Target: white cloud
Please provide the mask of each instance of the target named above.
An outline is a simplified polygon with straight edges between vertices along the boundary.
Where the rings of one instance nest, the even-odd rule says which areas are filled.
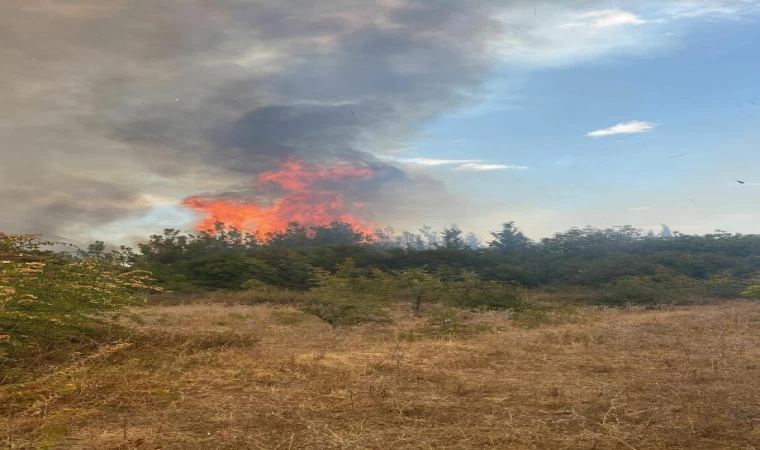
[[[648,206],[645,206],[641,207],[636,207],[628,208],[629,211],[644,211],[652,209],[652,207]]]
[[[524,170],[528,168],[524,166],[503,164],[493,164],[477,159],[445,159],[423,158],[397,158],[390,156],[379,156],[380,158],[399,163],[424,167],[453,166],[457,166],[452,170],[461,171],[482,171],[505,170]]]
[[[573,22],[563,25],[563,27],[585,27],[602,28],[626,25],[640,25],[647,22],[635,14],[630,12],[621,10],[608,9],[606,10],[595,10],[580,14],[576,16],[580,21]]]
[[[431,166],[454,165],[458,164],[479,163],[483,160],[456,160],[424,158],[416,158],[396,159],[394,158],[392,159],[398,162],[412,165],[425,166]]]
[[[570,2],[545,2],[539,6],[537,15],[533,5],[519,4],[506,8],[497,17],[504,30],[501,37],[491,42],[493,52],[511,68],[518,67],[530,69],[579,65],[592,60],[615,54],[629,54],[640,55],[668,49],[675,45],[672,39],[663,39],[664,26],[670,26],[675,21],[687,21],[702,18],[713,18],[723,20],[732,20],[752,14],[760,14],[760,0],[671,0],[667,2],[626,2],[626,9],[604,8],[583,11],[573,7]]]
[[[564,5],[561,1],[544,5],[539,14],[533,15],[533,8],[513,7],[499,17],[505,31],[502,38],[492,42],[493,52],[511,67],[536,68],[574,66],[610,54],[621,53],[636,54],[647,53],[651,50],[663,46],[663,42],[652,33],[649,26],[649,17],[641,17],[636,12],[613,9],[602,9],[583,11]]]
[[[682,18],[696,18],[708,16],[721,16],[731,18],[737,18],[742,15],[760,11],[760,3],[756,0],[680,0],[669,6],[667,13],[672,17],[677,19]]]
[[[481,171],[504,170],[524,170],[529,168],[525,166],[495,164],[473,163],[466,163],[460,165],[453,170],[462,171]]]
[[[630,121],[632,122],[621,123],[608,128],[597,130],[587,133],[586,136],[593,137],[599,137],[620,134],[629,134],[649,132],[657,126],[657,124],[641,121]]]

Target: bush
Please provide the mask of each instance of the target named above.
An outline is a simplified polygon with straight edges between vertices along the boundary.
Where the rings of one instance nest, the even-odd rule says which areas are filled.
[[[0,233],[0,333],[3,337],[0,345],[10,346],[33,342],[49,341],[85,331],[116,317],[129,306],[143,304],[145,300],[144,292],[151,289],[149,274],[142,271],[136,271],[96,259],[79,259],[66,252],[43,250],[52,243],[41,242],[36,235],[12,235]]]
[[[486,281],[481,280],[475,273],[464,271],[460,281],[446,283],[446,287],[450,304],[454,306],[475,309],[506,309],[519,310],[525,307],[527,302],[527,290],[518,283]]]
[[[395,274],[397,282],[402,289],[408,290],[411,294],[414,314],[420,316],[423,303],[439,299],[444,292],[444,284],[434,275],[422,269],[415,268],[396,272]]]
[[[251,279],[246,281],[241,284],[241,289],[248,291],[257,291],[264,292],[273,291],[277,289],[277,288],[271,285],[259,280],[255,279]]]
[[[728,299],[740,297],[746,289],[749,282],[745,280],[737,279],[727,272],[723,271],[709,277],[708,279],[697,282],[703,289],[704,293],[707,297]]]
[[[748,297],[755,298],[760,298],[760,285],[751,285],[753,286],[748,286],[747,288],[742,294]]]
[[[335,327],[345,325],[354,325],[366,322],[385,322],[389,320],[383,309],[383,297],[372,292],[372,284],[368,278],[360,274],[351,260],[346,260],[346,262],[338,266],[338,270],[333,274],[321,268],[312,268],[312,281],[316,286],[309,291],[309,300],[302,306],[302,311],[320,318]]]
[[[649,306],[657,306],[682,302],[690,296],[694,296],[698,291],[698,286],[694,279],[660,267],[654,276],[631,276],[620,279],[606,286],[605,291],[599,301],[600,303],[612,306],[642,305]]]
[[[334,327],[349,325],[355,325],[368,322],[389,322],[390,320],[383,310],[381,305],[375,302],[363,300],[355,297],[347,298],[332,297],[328,295],[320,295],[308,301],[302,308],[302,311],[308,314],[311,314],[325,321]]]

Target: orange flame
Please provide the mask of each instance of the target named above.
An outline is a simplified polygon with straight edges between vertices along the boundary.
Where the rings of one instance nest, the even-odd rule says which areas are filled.
[[[215,222],[221,222],[247,232],[258,232],[265,235],[272,232],[285,230],[289,222],[298,222],[305,226],[325,225],[337,221],[351,224],[356,231],[371,234],[374,228],[347,210],[363,208],[366,204],[359,202],[346,202],[344,194],[325,185],[332,181],[356,180],[373,177],[376,172],[372,168],[353,164],[341,164],[329,166],[310,165],[296,159],[289,159],[282,163],[278,170],[259,174],[257,185],[260,190],[265,191],[273,185],[279,186],[286,194],[266,207],[256,199],[243,200],[231,199],[210,199],[196,196],[185,199],[183,205],[194,210],[203,212],[209,215],[197,224],[198,230],[213,230]]]

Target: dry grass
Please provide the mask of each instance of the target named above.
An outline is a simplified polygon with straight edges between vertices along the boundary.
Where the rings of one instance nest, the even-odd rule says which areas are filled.
[[[426,319],[412,319],[404,309],[393,312],[397,323],[334,329],[289,307],[203,305],[153,306],[142,311],[144,321],[126,341],[113,343],[27,383],[0,386],[0,448],[121,449],[486,449],[760,449],[760,305],[744,302],[654,311],[582,310],[583,320],[567,324],[519,327],[501,313],[474,314],[464,319],[466,328],[478,332],[432,339]],[[415,329],[418,339],[405,339]]]

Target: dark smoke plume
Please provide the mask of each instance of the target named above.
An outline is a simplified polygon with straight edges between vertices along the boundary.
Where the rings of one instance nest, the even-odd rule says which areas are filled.
[[[2,161],[0,175],[0,230],[86,237],[88,230],[120,221],[138,220],[157,205],[177,204],[185,197],[197,194],[246,196],[257,173],[275,168],[285,158],[296,157],[313,163],[361,163],[376,167],[378,174],[350,194],[371,204],[366,214],[387,221],[412,212],[424,214],[452,201],[439,181],[413,176],[373,155],[403,145],[424,122],[476,99],[494,61],[487,45],[505,33],[495,14],[522,1],[333,0],[329,1],[199,0],[28,0],[6,3],[0,16],[0,85]]]

